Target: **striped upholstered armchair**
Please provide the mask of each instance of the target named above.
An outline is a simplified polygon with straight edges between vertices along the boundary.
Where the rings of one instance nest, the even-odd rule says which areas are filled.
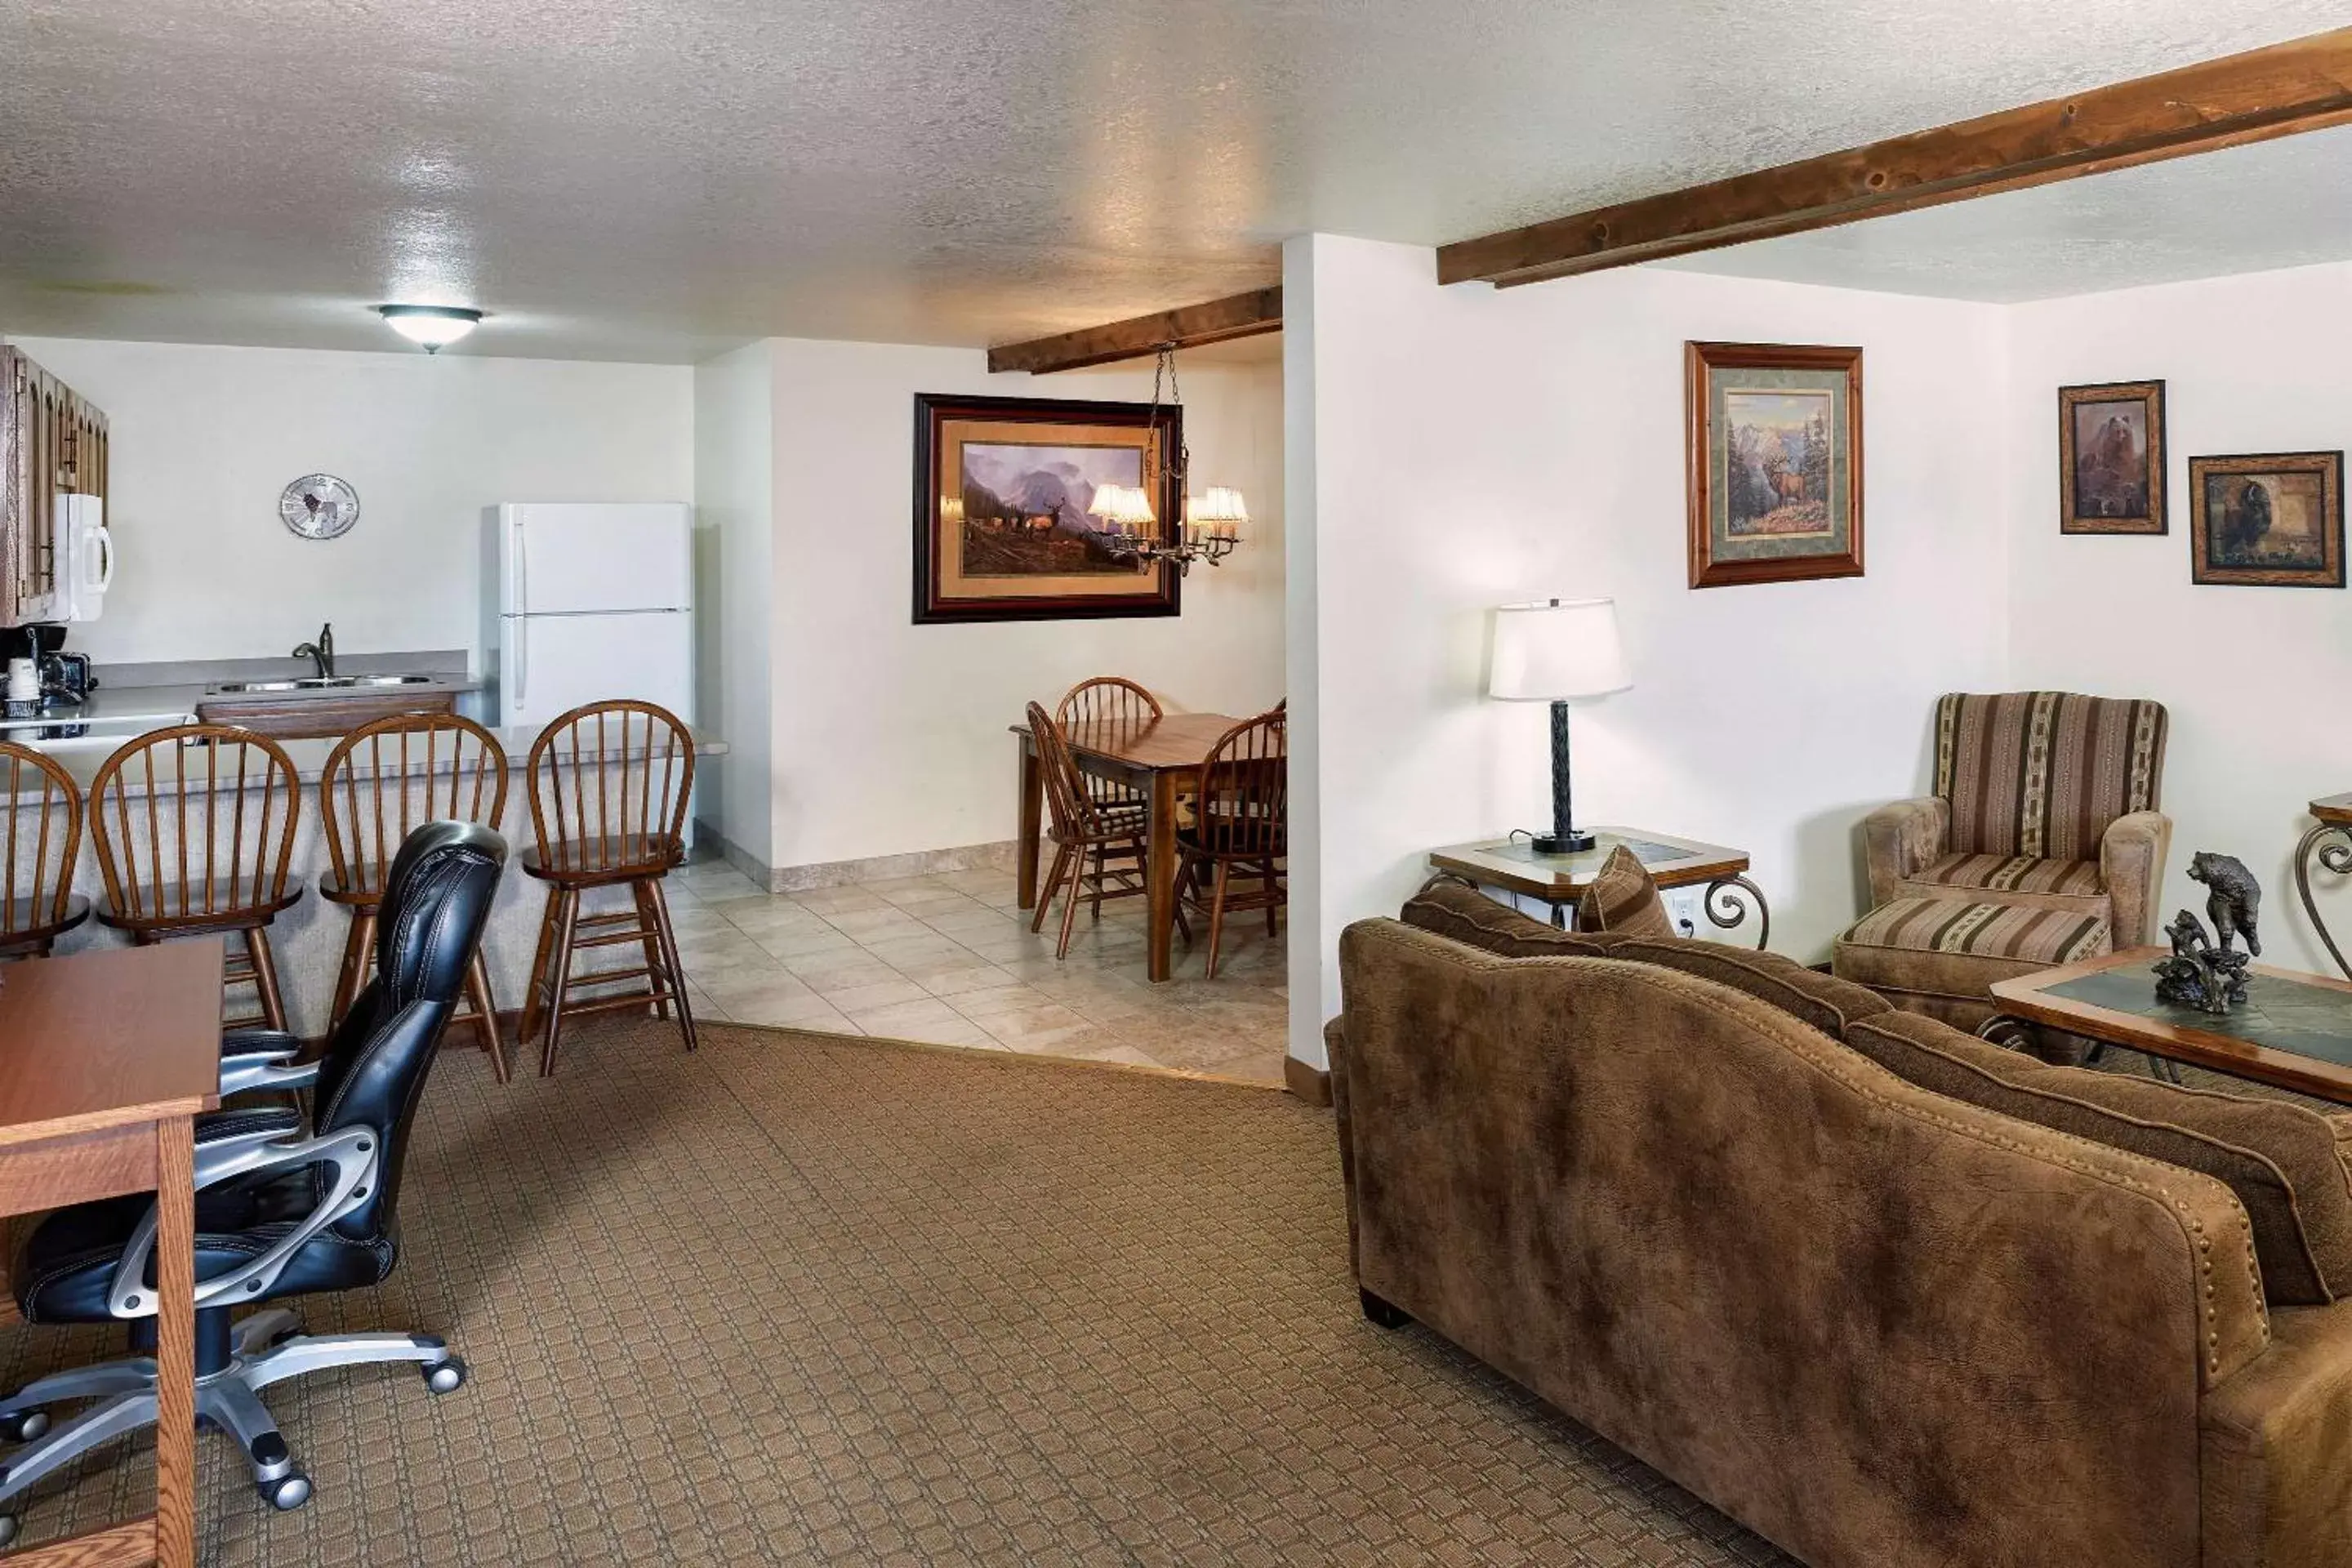
[[[2168,717],[2158,702],[2052,692],[1994,695],[1948,694],[1937,705],[1935,795],[1883,806],[1865,820],[1865,856],[1874,908],[1834,945],[1833,972],[1878,990],[1897,1005],[1974,1029],[1995,1013],[1988,989],[1996,981],[2152,941],[2171,826],[2158,808]]]

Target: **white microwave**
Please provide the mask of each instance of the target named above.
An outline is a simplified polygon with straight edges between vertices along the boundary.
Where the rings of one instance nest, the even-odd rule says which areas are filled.
[[[100,619],[105,594],[114,574],[114,555],[110,533],[105,525],[103,497],[69,493],[57,496],[54,540],[55,587],[47,619],[58,622],[86,622]]]

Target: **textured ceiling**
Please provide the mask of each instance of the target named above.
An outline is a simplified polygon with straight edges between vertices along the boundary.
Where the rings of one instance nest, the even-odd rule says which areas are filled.
[[[2343,21],[2342,6],[2308,0],[0,0],[0,331],[387,348],[365,306],[386,300],[477,304],[493,319],[457,352],[684,360],[768,333],[980,345],[1114,319],[1270,281],[1283,236],[1311,229],[1430,244],[1790,159],[2305,33]]]
[[[1977,300],[2014,302],[2226,274],[2352,259],[2352,128],[2340,128],[1684,258],[1659,265],[1691,270]]]

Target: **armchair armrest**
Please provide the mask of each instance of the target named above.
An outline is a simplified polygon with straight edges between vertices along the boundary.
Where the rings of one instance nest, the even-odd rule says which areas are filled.
[[[262,1029],[234,1031],[223,1037],[219,1090],[224,1096],[252,1089],[290,1089],[309,1087],[318,1076],[318,1064],[293,1065],[300,1043],[290,1033]]]
[[[359,1125],[321,1136],[300,1137],[299,1115],[291,1110],[268,1110],[209,1120],[196,1151],[194,1188],[199,1193],[235,1177],[320,1165],[331,1169],[321,1197],[312,1211],[268,1249],[232,1270],[197,1283],[194,1304],[199,1310],[266,1294],[300,1247],[365,1200],[377,1180],[381,1142],[373,1128]],[[157,1237],[158,1211],[152,1203],[125,1245],[109,1286],[109,1313],[118,1321],[155,1315],[157,1290],[146,1281]]]
[[[1874,909],[1895,899],[1896,884],[1945,853],[1949,841],[1950,805],[1940,797],[1929,796],[1893,803],[1874,810],[1864,821],[1864,856]]]
[[[2158,811],[2143,811],[2122,816],[2108,826],[2100,844],[2100,869],[2110,904],[2113,944],[2118,950],[2148,942],[2158,925],[2157,906],[2160,897],[2171,828],[2169,818]]]

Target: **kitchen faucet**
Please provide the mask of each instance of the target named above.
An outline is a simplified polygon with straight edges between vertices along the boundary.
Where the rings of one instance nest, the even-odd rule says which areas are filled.
[[[314,662],[317,676],[323,679],[335,674],[334,646],[331,622],[323,624],[316,640],[300,644],[292,649],[289,658],[310,658]]]

